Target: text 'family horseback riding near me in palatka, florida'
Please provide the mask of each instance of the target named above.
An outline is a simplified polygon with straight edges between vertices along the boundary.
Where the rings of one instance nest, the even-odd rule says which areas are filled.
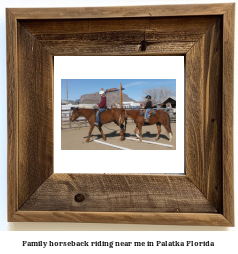
[[[115,241],[87,241],[83,240],[85,241],[40,241],[34,242],[26,241],[22,241],[22,247],[40,247],[44,248],[55,247],[87,247],[91,248],[96,247],[106,247],[110,248],[127,247],[143,247],[147,246],[152,247],[201,247],[215,246],[215,243],[212,241],[176,241],[178,240],[172,241],[142,241],[144,242],[136,241],[129,241],[125,242]]]

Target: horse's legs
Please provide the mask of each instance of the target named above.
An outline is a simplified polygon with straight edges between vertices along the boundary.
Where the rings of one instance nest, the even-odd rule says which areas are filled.
[[[120,134],[121,138],[120,139],[122,142],[124,140],[124,136],[125,130],[123,129],[121,129]]]
[[[172,140],[172,135],[170,131],[169,133],[170,143]]]
[[[123,141],[124,140],[124,136],[125,132],[124,124],[119,121],[121,120],[118,120],[118,126],[119,126],[121,130],[120,131],[120,137],[121,135],[120,141]]]
[[[161,127],[158,123],[157,126],[158,133],[157,136],[156,135],[155,140],[157,140],[158,139],[161,132]]]
[[[124,139],[124,135],[125,131],[124,126],[123,124],[120,124],[120,122],[115,120],[113,122],[119,126],[121,128],[120,133],[121,138],[120,139],[122,142]]]
[[[88,132],[88,137],[86,141],[88,143],[90,139],[91,134],[95,126],[93,125],[95,124],[91,124],[90,127],[89,134]]]
[[[139,133],[140,139],[139,141],[141,142],[142,140],[142,125],[144,124],[138,124]]]
[[[169,137],[171,143],[172,137],[171,128],[169,126],[165,125],[164,126],[166,130],[169,134]]]
[[[136,127],[134,131],[134,134],[138,137],[136,138],[140,138],[140,137],[137,133],[138,129],[138,125],[136,125]]]
[[[105,142],[106,138],[101,127],[101,125],[97,126],[97,127],[101,133],[103,137],[103,139]]]

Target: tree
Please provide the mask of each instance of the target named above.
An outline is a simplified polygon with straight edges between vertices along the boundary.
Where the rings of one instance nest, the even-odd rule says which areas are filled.
[[[147,89],[142,91],[143,97],[143,99],[146,95],[150,95],[153,103],[161,103],[170,96],[174,96],[176,95],[176,91],[173,88],[165,86],[161,86],[163,87],[159,87],[149,88]]]

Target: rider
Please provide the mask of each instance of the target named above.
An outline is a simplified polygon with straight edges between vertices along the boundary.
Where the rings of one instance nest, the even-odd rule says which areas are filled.
[[[146,108],[146,122],[149,122],[149,116],[150,118],[149,111],[151,110],[152,106],[151,96],[149,95],[148,94],[145,98],[147,99],[147,102],[144,108],[145,110]]]
[[[94,125],[98,126],[100,121],[100,115],[103,111],[107,109],[106,100],[105,92],[101,90],[99,93],[101,97],[101,100],[99,104],[96,105],[100,108],[99,109],[96,116],[96,123],[95,121]]]

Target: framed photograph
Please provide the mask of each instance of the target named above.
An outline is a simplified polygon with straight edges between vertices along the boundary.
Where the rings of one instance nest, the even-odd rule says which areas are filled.
[[[177,225],[234,226],[233,142],[233,87],[234,65],[234,32],[235,4],[172,5],[127,7],[68,8],[14,8],[6,9],[7,38],[8,161],[8,222],[79,222],[102,223],[125,223]],[[184,58],[184,98],[184,132],[183,173],[161,173],[157,170],[161,167],[170,167],[170,162],[166,165],[159,151],[149,158],[148,170],[143,172],[135,169],[144,158],[128,151],[111,151],[97,158],[90,149],[85,155],[70,156],[68,160],[73,161],[81,171],[71,173],[66,166],[64,173],[58,173],[58,157],[55,153],[57,142],[55,138],[56,118],[55,94],[57,87],[62,85],[54,79],[55,64],[57,57],[79,56],[84,64],[84,58],[97,57],[119,57],[123,59],[130,57],[137,58],[141,65],[138,76],[149,67],[155,75],[156,58],[164,56],[180,56]],[[109,156],[111,168],[120,166],[124,170],[104,171],[103,167],[107,162]],[[153,57],[155,62],[146,62],[148,57]],[[94,79],[95,68],[88,66],[91,71]],[[124,159],[124,154],[131,154],[130,158]],[[98,162],[103,157],[103,163]],[[94,168],[94,172],[87,169]]]
[[[54,109],[55,114],[54,129],[54,156],[58,159],[54,161],[55,173],[155,173],[173,173],[184,174],[184,56],[144,56],[140,62],[137,56],[101,56],[89,57],[83,56],[63,57],[54,58],[54,78],[55,82],[54,93]],[[102,117],[118,112],[120,105],[120,93],[122,97],[122,107],[125,114],[135,113],[136,118],[142,122],[142,141],[140,142],[138,130],[132,117],[129,116],[120,128],[114,121],[118,121],[121,114],[116,115],[115,119],[110,116],[108,121],[101,126],[102,134],[95,125],[94,127],[97,107],[95,105],[100,102],[99,90],[104,89],[108,110],[103,113]],[[102,168],[92,165],[87,165],[87,160],[80,160],[80,164],[70,159],[74,157],[93,158],[100,164],[101,158],[107,156]],[[146,122],[143,108],[147,102],[146,95],[151,96],[152,110],[150,121]],[[123,153],[123,162],[126,167],[114,163],[115,158],[124,150],[129,151]],[[148,162],[147,158],[163,157],[158,166],[154,166],[153,162]],[[134,166],[130,166],[131,157],[140,157],[141,159],[134,162]],[[121,129],[125,129],[123,140],[121,140]],[[141,61],[143,61],[143,72],[138,72],[141,67]],[[74,118],[71,123],[71,114]],[[118,89],[121,84],[122,90]],[[69,77],[63,80],[62,77]]]

